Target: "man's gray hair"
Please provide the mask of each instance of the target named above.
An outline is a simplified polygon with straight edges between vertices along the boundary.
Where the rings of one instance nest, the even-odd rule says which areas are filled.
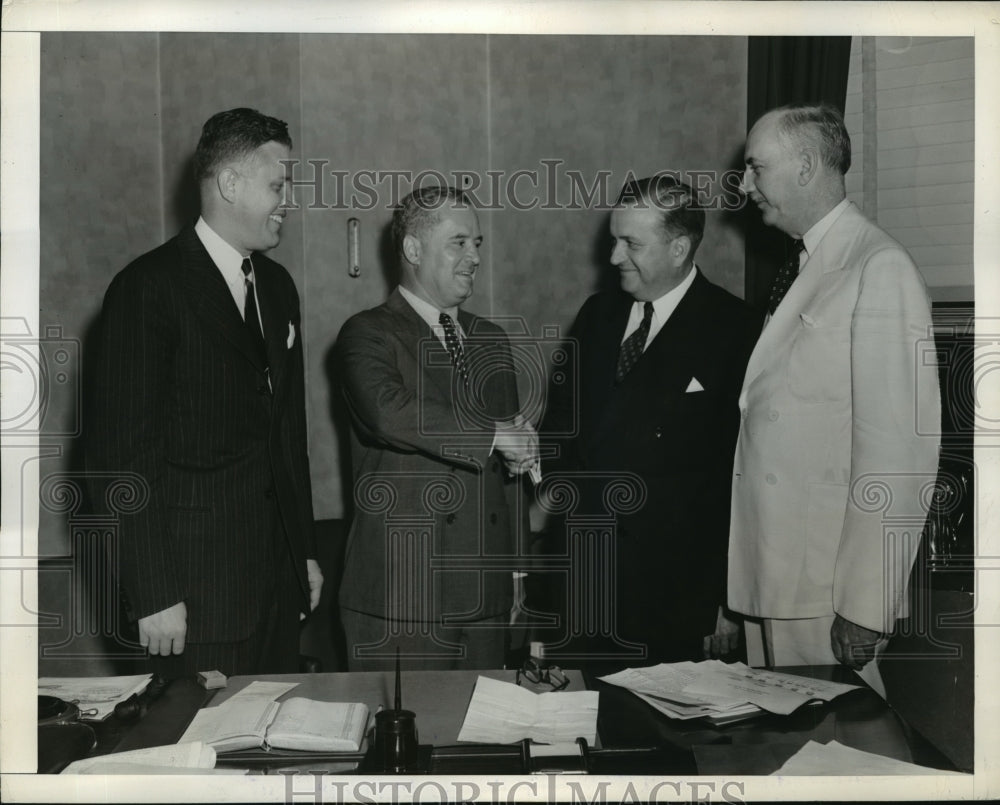
[[[844,175],[851,167],[852,153],[851,140],[844,123],[843,117],[838,109],[827,103],[816,105],[789,105],[775,110],[779,114],[778,127],[780,132],[799,146],[810,145],[818,149],[821,159],[826,166]]]
[[[469,204],[466,194],[462,190],[448,186],[431,186],[417,189],[406,196],[394,209],[391,228],[394,243],[398,254],[403,257],[403,242],[406,235],[412,235],[419,238],[440,222],[440,210],[444,205],[465,206]]]

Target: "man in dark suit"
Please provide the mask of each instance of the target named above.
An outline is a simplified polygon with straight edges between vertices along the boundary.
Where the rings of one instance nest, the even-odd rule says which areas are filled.
[[[614,243],[610,262],[619,270],[621,291],[599,293],[586,300],[570,333],[578,348],[578,377],[553,388],[578,389],[578,396],[558,394],[550,405],[542,431],[545,442],[559,445],[560,458],[545,467],[547,479],[564,474],[580,493],[575,517],[614,518],[614,535],[609,545],[614,571],[606,553],[588,562],[603,578],[570,580],[592,598],[608,594],[613,622],[604,623],[604,641],[592,624],[585,629],[573,619],[600,611],[599,601],[576,601],[567,613],[569,633],[591,636],[562,645],[558,651],[612,664],[671,662],[726,654],[734,649],[739,627],[725,616],[725,579],[732,461],[738,423],[737,398],[746,362],[760,322],[740,300],[707,281],[693,261],[705,227],[705,212],[695,207],[691,188],[666,174],[626,183],[611,214],[610,228]],[[546,433],[571,433],[575,420],[578,433],[572,438],[550,439]]]
[[[289,157],[291,142],[285,122],[242,108],[216,114],[205,123],[194,160],[201,201],[201,218],[163,245],[135,260],[114,278],[105,297],[86,428],[88,470],[123,475],[148,502],[120,520],[117,569],[126,604],[158,672],[174,675],[217,669],[228,675],[298,670],[298,619],[318,602],[322,579],[316,559],[306,438],[302,341],[298,295],[287,270],[261,253],[277,245],[285,213],[287,183],[283,161]]]
[[[352,419],[352,456],[356,510],[346,549],[344,578],[339,597],[351,670],[386,668],[398,648],[408,668],[499,668],[505,661],[505,630],[511,616],[518,508],[514,499],[517,477],[537,461],[537,437],[531,425],[521,421],[509,342],[501,329],[458,308],[472,293],[482,240],[477,215],[459,190],[437,187],[414,190],[395,210],[392,227],[402,269],[400,284],[384,304],[349,318],[338,336],[337,353],[342,388]]]

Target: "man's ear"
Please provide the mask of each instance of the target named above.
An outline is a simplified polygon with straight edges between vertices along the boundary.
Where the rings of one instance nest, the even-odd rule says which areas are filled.
[[[691,240],[689,236],[685,235],[681,235],[673,240],[671,247],[671,254],[677,266],[683,265],[687,259],[691,249]]]
[[[216,177],[216,182],[220,196],[230,203],[235,203],[237,187],[239,176],[233,168],[228,167],[221,170]]]
[[[420,261],[421,251],[421,244],[419,239],[415,236],[411,234],[406,234],[403,240],[403,255],[410,264],[418,265]]]
[[[798,182],[800,186],[804,186],[808,184],[816,174],[819,168],[820,162],[818,150],[814,148],[804,148],[800,153],[800,166],[798,176]]]

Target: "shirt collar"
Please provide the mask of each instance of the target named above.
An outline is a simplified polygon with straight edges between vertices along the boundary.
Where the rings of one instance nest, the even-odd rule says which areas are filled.
[[[441,313],[436,307],[418,296],[400,284],[398,288],[402,296],[425,322],[430,326],[432,330],[439,338],[443,338],[443,332],[439,320]],[[456,316],[455,322],[456,328],[460,335],[464,335]]]
[[[692,284],[697,272],[696,266],[693,265],[687,276],[675,287],[657,299],[653,301],[654,313],[658,322],[662,323],[666,322]],[[638,310],[641,318],[644,303],[636,301],[634,305]]]
[[[806,253],[809,257],[814,253],[822,239],[835,222],[846,209],[850,203],[847,198],[844,198],[822,218],[805,233],[802,238]]]
[[[203,218],[200,216],[195,226],[195,231],[215,265],[219,269],[228,285],[242,287],[244,276],[242,270],[243,255],[213,230]]]

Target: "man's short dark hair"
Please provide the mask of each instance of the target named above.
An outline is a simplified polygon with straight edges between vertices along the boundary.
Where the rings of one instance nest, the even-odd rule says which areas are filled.
[[[840,111],[829,103],[815,105],[789,105],[775,110],[779,113],[778,128],[781,133],[799,145],[810,145],[818,149],[821,159],[825,165],[843,175],[847,173],[851,165],[852,157],[851,140]]]
[[[412,235],[419,238],[440,222],[440,209],[447,204],[454,206],[465,206],[469,203],[463,190],[448,186],[430,186],[415,189],[403,199],[394,209],[391,227],[393,239],[397,252],[402,259],[403,253],[403,242],[406,235]]]
[[[669,173],[660,173],[641,179],[627,181],[620,192],[615,206],[623,206],[631,204],[647,205],[661,211],[663,229],[667,240],[686,235],[690,239],[691,246],[689,257],[693,257],[703,237],[706,217],[705,211],[697,205],[692,188]]]
[[[273,141],[291,148],[292,144],[287,125],[284,121],[264,115],[256,110],[248,108],[237,108],[215,114],[204,124],[194,157],[194,172],[196,181],[200,182],[213,176],[227,163],[244,159],[262,145]]]

